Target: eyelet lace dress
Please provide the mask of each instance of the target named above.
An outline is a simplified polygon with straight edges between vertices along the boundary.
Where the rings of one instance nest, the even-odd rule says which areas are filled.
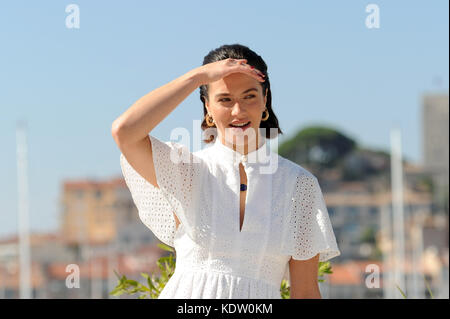
[[[340,254],[319,183],[316,177],[299,165],[272,152],[265,141],[257,150],[244,155],[226,146],[218,139],[210,146],[196,152],[191,152],[182,144],[162,141],[149,134],[152,149],[154,166],[159,189],[153,186],[135,171],[122,153],[119,157],[124,177],[142,221],[155,235],[159,240],[174,248],[176,252],[176,269],[158,298],[202,299],[257,298],[281,299],[280,287],[283,276],[289,272],[289,259],[306,260],[319,254],[319,261],[325,261]],[[239,162],[243,165],[247,178],[247,185],[244,220],[240,231],[240,183]],[[174,212],[181,223],[177,230],[175,221]]]

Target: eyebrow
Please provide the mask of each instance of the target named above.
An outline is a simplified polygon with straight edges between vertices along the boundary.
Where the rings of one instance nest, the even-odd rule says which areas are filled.
[[[216,98],[222,96],[228,96],[231,94],[227,93],[218,93],[220,94],[216,94],[215,97]],[[251,88],[245,91],[241,93],[244,94],[251,91],[259,91],[255,88]]]

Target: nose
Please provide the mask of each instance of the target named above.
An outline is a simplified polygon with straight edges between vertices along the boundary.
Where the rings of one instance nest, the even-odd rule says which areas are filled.
[[[240,102],[237,102],[233,105],[231,114],[234,116],[235,116],[241,113],[242,112],[242,108],[239,103]]]

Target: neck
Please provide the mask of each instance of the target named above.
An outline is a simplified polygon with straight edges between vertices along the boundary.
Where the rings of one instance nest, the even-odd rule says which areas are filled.
[[[242,145],[235,145],[237,144],[227,142],[223,137],[219,137],[221,143],[226,146],[243,155],[247,155],[247,154],[256,150],[260,148],[264,142],[263,138],[259,138],[259,133],[256,137],[256,139],[249,142],[248,143],[248,139],[243,139],[247,141]]]

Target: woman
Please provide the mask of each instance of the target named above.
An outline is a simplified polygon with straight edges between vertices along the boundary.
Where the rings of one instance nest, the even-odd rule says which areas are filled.
[[[237,44],[222,46],[210,52],[204,59],[203,65],[156,89],[141,98],[112,124],[112,134],[121,151],[120,160],[122,171],[142,220],[161,241],[175,248],[177,261],[175,271],[158,298],[280,298],[280,283],[286,272],[290,274],[291,298],[321,298],[318,286],[318,262],[340,255],[317,178],[304,168],[274,153],[267,147],[266,140],[281,132],[271,105],[271,93],[266,64],[261,57],[247,47]],[[205,117],[202,126],[206,139],[213,146],[191,153],[183,144],[160,141],[149,133],[192,92],[199,87]]]

